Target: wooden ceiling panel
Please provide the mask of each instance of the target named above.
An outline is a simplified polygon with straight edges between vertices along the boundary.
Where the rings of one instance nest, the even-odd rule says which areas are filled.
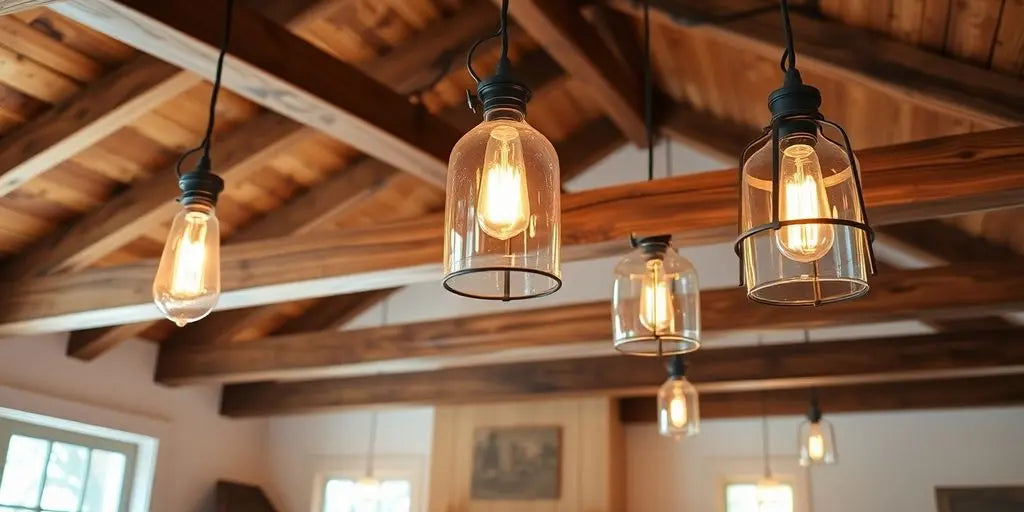
[[[1002,8],[1001,19],[992,53],[991,68],[1016,76],[1024,76],[1024,27],[1024,2],[1019,1],[1007,0]]]
[[[135,54],[135,50],[121,42],[88,27],[45,8],[36,8],[15,13],[11,15],[46,35],[59,41],[70,48],[104,65],[108,66],[124,62]]]

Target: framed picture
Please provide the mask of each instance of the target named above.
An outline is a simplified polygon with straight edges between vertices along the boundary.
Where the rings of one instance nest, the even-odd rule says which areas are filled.
[[[1019,512],[1024,510],[1024,486],[1015,486],[1013,487],[936,488],[936,493],[938,512]]]
[[[472,500],[555,500],[559,498],[560,484],[560,427],[486,427],[476,429],[474,443],[471,495]]]

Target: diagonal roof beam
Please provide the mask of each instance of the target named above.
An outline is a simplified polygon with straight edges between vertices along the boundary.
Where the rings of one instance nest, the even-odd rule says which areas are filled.
[[[352,66],[337,59],[251,9],[235,8],[231,52],[226,60],[224,78],[225,86],[263,106],[334,137],[373,157],[413,174],[438,187],[443,187],[450,149],[461,135],[454,128]],[[102,32],[112,35],[146,52],[204,76],[212,75],[223,29],[222,16],[196,16],[197,12],[224,12],[224,0],[180,0],[172,2],[154,2],[147,0],[69,0],[53,6],[57,11]]]

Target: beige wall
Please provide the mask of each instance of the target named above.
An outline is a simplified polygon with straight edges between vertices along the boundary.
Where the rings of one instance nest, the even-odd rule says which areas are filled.
[[[4,407],[157,437],[159,441],[155,478],[150,509],[154,512],[213,512],[212,492],[217,479],[224,478],[263,486],[267,481],[267,422],[263,420],[230,420],[218,414],[220,391],[215,387],[168,388],[152,382],[158,346],[154,343],[132,342],[121,345],[95,361],[86,363],[65,356],[66,336],[55,334],[28,338],[0,339],[0,407]]]
[[[623,510],[624,484],[623,433],[618,420],[617,406],[614,400],[599,398],[487,405],[437,407],[435,415],[429,506],[430,512],[615,512]],[[512,426],[561,426],[561,466],[560,499],[551,501],[474,501],[469,498],[474,444],[474,431],[480,427],[507,427]]]

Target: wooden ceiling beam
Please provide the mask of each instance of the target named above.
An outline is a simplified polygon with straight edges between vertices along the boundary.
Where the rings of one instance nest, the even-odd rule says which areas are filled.
[[[374,227],[296,236],[228,246],[223,249],[221,310],[391,287],[436,279],[442,242],[441,216],[426,216],[420,219]],[[1024,148],[1019,143],[1024,127],[934,139],[858,152],[864,171],[865,198],[874,224],[880,225],[1024,204]],[[630,233],[673,233],[678,246],[731,239],[735,233],[737,205],[736,170],[726,170],[616,186],[565,195],[562,200],[563,260],[568,261],[597,257],[621,252]],[[30,279],[12,288],[0,304],[0,336],[103,326],[159,318],[149,292],[154,262],[140,263]],[[97,296],[97,286],[106,292]]]
[[[816,392],[826,415],[836,413],[1010,406],[1024,404],[1024,377],[1015,374],[975,377],[919,380],[818,387],[723,393],[705,393],[700,396],[700,413],[702,419],[717,419],[760,416],[764,414],[773,415],[803,415],[807,413],[811,391]],[[620,400],[620,418],[623,423],[655,423],[657,419],[656,397],[652,396],[624,398]]]
[[[623,66],[622,62],[605,43],[597,29],[586,20],[573,2],[554,2],[542,0],[523,0],[510,3],[510,14],[527,33],[536,41],[574,78],[587,85],[595,99],[628,139],[638,145],[646,145],[645,125],[642,104],[642,91],[635,70]]]
[[[944,56],[882,35],[834,21],[816,18],[793,11],[791,15],[801,67],[807,71],[814,71],[870,86],[905,101],[974,121],[987,128],[1015,126],[1024,123],[1024,89],[1016,78]],[[770,11],[716,23],[714,13],[707,13],[703,2],[698,0],[651,0],[651,6],[679,26],[691,26],[719,42],[775,60],[781,55],[784,40],[779,13]],[[635,13],[635,3],[624,0],[609,0],[613,6]]]
[[[226,60],[223,84],[232,90],[269,109],[319,130],[397,168],[411,173],[443,189],[450,149],[461,136],[453,127],[371,78],[354,66],[339,60],[251,9],[237,6],[234,13],[231,52]],[[154,2],[147,0],[69,0],[54,5],[56,11],[102,32],[113,35],[139,49],[203,76],[210,76],[214,73],[217,50],[223,34],[224,0],[181,0],[173,2]],[[196,12],[219,13],[214,16],[196,16]]]
[[[425,365],[462,366],[507,360],[510,354],[529,349],[548,348],[566,353],[572,344],[586,344],[584,352],[606,346],[610,352],[611,327],[607,300],[582,304],[346,331],[331,330],[270,337],[241,344],[201,345],[167,344],[162,347],[157,370],[157,381],[167,384],[305,379],[350,374],[408,371]],[[883,274],[872,280],[872,291],[864,298],[817,309],[797,308],[771,308],[751,303],[740,288],[702,291],[702,326],[705,332],[802,327],[819,327],[925,318],[955,318],[959,316],[978,316],[979,311],[1024,309],[1024,272],[1010,277],[1023,262],[1018,259],[983,266],[963,265]]]
[[[145,54],[141,54],[87,86],[67,101],[48,111],[4,137],[4,143],[0,153],[0,196],[8,194],[23,184],[103,139],[132,122],[142,115],[201,82],[197,75],[187,72]]]
[[[265,382],[225,386],[222,398],[221,414],[238,417],[307,413],[339,408],[378,405],[434,405],[487,402],[586,395],[627,396],[654,394],[667,377],[663,361],[659,358],[616,356],[458,368],[412,373],[294,382]],[[923,376],[930,378],[1024,372],[1024,332],[1017,330],[842,341],[705,349],[690,354],[687,376],[702,393],[728,392],[905,380]]]

